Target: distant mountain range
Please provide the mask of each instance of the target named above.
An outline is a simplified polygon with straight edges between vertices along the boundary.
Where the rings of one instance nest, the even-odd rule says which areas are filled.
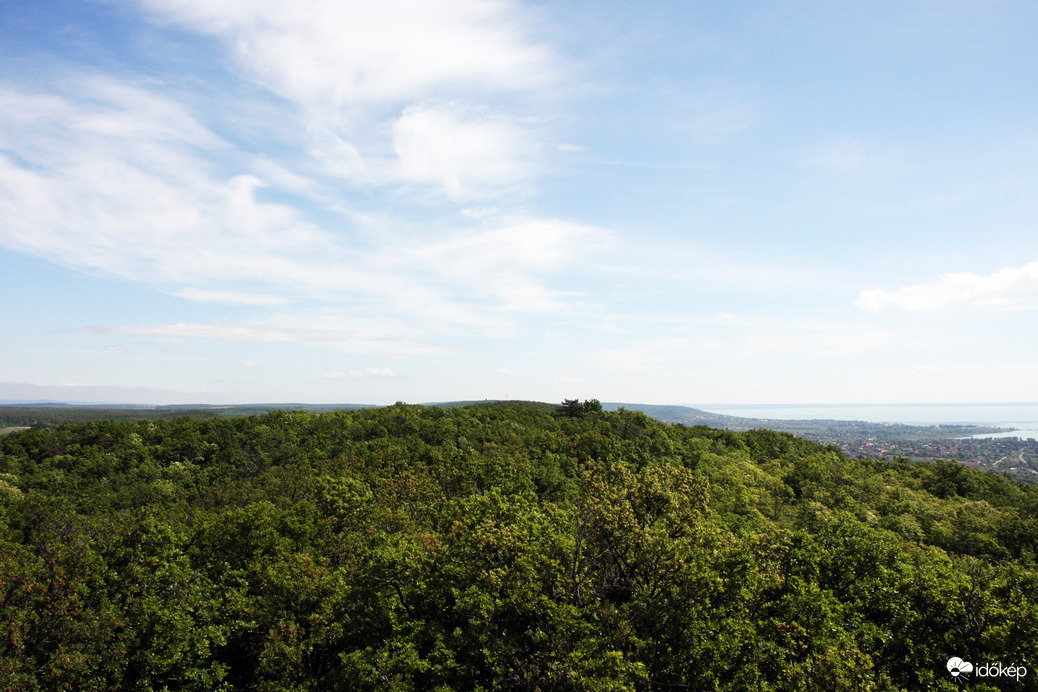
[[[179,415],[191,415],[207,417],[228,417],[254,415],[276,410],[319,412],[337,410],[349,410],[378,407],[370,404],[311,404],[298,402],[224,405],[194,404],[152,405],[38,400],[0,400],[0,420],[8,425],[39,424],[47,425],[59,422],[75,422],[107,418],[128,419],[136,417],[147,418],[167,418]],[[609,402],[602,402],[603,409],[613,411],[623,408],[642,412],[662,422],[745,430],[761,426],[761,420],[713,413],[686,406]],[[519,406],[553,410],[558,404],[544,402],[517,400],[489,400],[427,402],[422,405],[445,408],[472,406],[482,407]],[[775,427],[775,421],[769,421],[769,427]]]
[[[318,412],[375,408],[380,405],[351,403],[317,404],[294,402],[220,405],[193,404],[149,405],[37,400],[0,400],[0,425],[35,425],[50,426],[62,423],[107,419],[128,420],[137,418],[162,419],[185,415],[197,417],[230,417],[256,415],[276,410]],[[719,414],[683,405],[662,405],[618,402],[602,402],[603,410],[614,411],[622,408],[641,412],[659,421],[690,426],[701,425],[738,431],[765,428],[823,439],[834,436],[820,435],[820,429],[837,430],[840,438],[849,429],[877,429],[926,430],[928,426],[919,426],[826,419],[806,420],[762,419]],[[426,402],[421,405],[439,408],[521,406],[542,409],[554,409],[560,404],[536,401],[484,399],[435,402]],[[956,431],[948,430],[946,436],[997,430],[972,426],[954,426]]]

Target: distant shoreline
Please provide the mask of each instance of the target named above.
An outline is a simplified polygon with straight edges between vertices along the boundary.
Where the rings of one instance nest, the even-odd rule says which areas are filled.
[[[803,404],[781,405],[697,405],[696,408],[718,414],[763,419],[798,420],[839,420],[924,426],[935,425],[979,425],[1013,429],[1027,429],[1038,430],[1038,403],[986,403],[982,404],[859,404],[809,405]]]

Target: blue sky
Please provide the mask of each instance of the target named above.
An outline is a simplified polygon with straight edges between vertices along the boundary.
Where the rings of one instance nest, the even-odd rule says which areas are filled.
[[[55,399],[141,403],[322,402],[393,403],[506,397],[555,401],[568,397],[651,403],[974,402],[1038,400],[1038,7],[1028,2],[616,2],[161,0],[98,1],[7,3],[0,10],[0,286],[3,293],[0,399]]]

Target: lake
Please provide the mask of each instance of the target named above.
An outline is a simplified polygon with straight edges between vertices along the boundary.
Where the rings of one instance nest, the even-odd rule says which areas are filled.
[[[1038,403],[1001,403],[971,404],[875,404],[753,405],[691,404],[696,408],[714,413],[751,418],[793,420],[825,419],[830,420],[851,420],[881,423],[898,423],[910,425],[967,424],[1014,428],[1015,432],[986,435],[981,437],[1020,437],[1038,440]]]

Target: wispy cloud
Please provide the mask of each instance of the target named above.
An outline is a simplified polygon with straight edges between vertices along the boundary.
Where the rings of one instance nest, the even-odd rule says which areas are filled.
[[[888,145],[844,137],[826,141],[820,144],[802,159],[802,165],[821,169],[829,173],[854,174],[864,175],[875,178],[885,178],[905,170],[905,158],[903,153]]]
[[[459,234],[446,240],[427,243],[385,254],[381,259],[386,267],[400,270],[409,266],[427,267],[434,271],[439,280],[464,291],[474,291],[474,299],[479,302],[490,302],[505,310],[539,313],[559,313],[568,310],[561,294],[549,289],[539,281],[539,277],[574,268],[608,245],[614,237],[606,230],[554,220],[536,220],[482,232]]]
[[[1007,309],[1032,309],[1038,306],[1038,262],[1033,262],[1018,268],[1006,268],[987,276],[970,273],[951,273],[942,275],[934,282],[904,287],[895,290],[871,289],[862,291],[854,305],[869,312],[880,312],[887,309],[914,311],[931,311],[957,306],[980,306]]]
[[[175,295],[189,300],[206,303],[234,304],[247,305],[283,305],[289,302],[284,297],[242,292],[195,289],[190,288],[178,291]]]
[[[98,271],[159,286],[177,284],[201,288],[216,282],[250,280],[258,275],[275,278],[304,258],[330,251],[330,238],[286,205],[261,201],[256,196],[265,183],[247,173],[227,178],[217,176],[200,151],[233,153],[231,149],[175,103],[145,91],[100,78],[85,78],[64,94],[41,94],[7,87],[0,99],[0,135],[7,151],[0,156],[0,244],[77,268]]]
[[[322,375],[326,379],[351,379],[384,378],[393,378],[398,375],[394,370],[387,368],[379,368],[369,367],[369,368],[349,370],[350,371],[336,371]]]
[[[756,125],[761,118],[757,108],[740,95],[729,90],[699,91],[690,92],[685,88],[674,88],[666,96],[667,107],[665,119],[675,131],[700,143],[719,144]]]
[[[103,335],[151,337],[166,340],[174,339],[189,340],[199,339],[253,343],[291,343],[327,347],[351,354],[390,356],[415,355],[443,355],[450,351],[441,347],[431,346],[427,343],[434,335],[419,327],[396,320],[364,318],[327,312],[306,311],[283,314],[245,324],[215,324],[175,323],[155,325],[97,325],[75,329],[70,331]]]
[[[223,38],[241,63],[283,96],[308,104],[330,103],[337,106],[419,99],[451,89],[524,91],[542,86],[556,74],[548,48],[530,40],[521,11],[509,2],[482,0],[406,0],[390,3],[367,0],[344,3],[333,0],[304,0],[291,4],[257,0],[217,3],[200,0],[140,0],[155,15]]]
[[[494,193],[496,187],[514,184],[530,174],[530,141],[520,109],[508,113],[489,105],[504,100],[514,106],[521,97],[542,98],[545,90],[559,81],[560,69],[549,48],[533,39],[529,18],[512,3],[493,0],[413,0],[391,3],[369,1],[342,3],[335,0],[306,0],[291,5],[260,0],[218,4],[201,0],[141,1],[158,18],[221,38],[237,62],[261,84],[295,105],[309,134],[313,156],[324,162],[328,171],[357,184],[423,183],[435,186],[452,200]]]
[[[566,314],[575,296],[552,286],[554,275],[573,268],[611,238],[607,231],[553,219],[534,219],[481,204],[532,179],[538,173],[539,125],[523,111],[525,99],[543,100],[563,72],[550,48],[535,39],[530,17],[515,4],[493,0],[428,0],[398,3],[310,1],[291,6],[259,0],[224,3],[141,0],[153,19],[215,36],[246,75],[282,100],[275,104],[285,154],[280,160],[252,155],[245,139],[217,135],[228,126],[198,92],[182,102],[143,79],[134,84],[91,74],[66,74],[32,86],[6,86],[0,94],[0,245],[33,254],[78,270],[122,277],[194,302],[283,308],[265,324],[108,326],[111,333],[335,344],[363,350],[365,343],[335,326],[301,330],[283,325],[289,313],[305,324],[313,300],[339,306],[362,322],[380,315],[418,325],[395,349],[435,348],[417,341],[458,330],[498,337],[515,333],[510,314]],[[420,228],[404,217],[430,203],[430,194],[467,221]],[[386,217],[370,190],[378,187],[395,211]]]
[[[254,160],[209,130],[178,103],[148,91],[95,76],[50,85],[50,92],[6,86],[0,99],[0,217],[0,245],[28,252],[79,270],[123,277],[195,302],[271,306],[316,300],[358,305],[364,311],[411,319],[443,329],[454,325],[500,335],[508,333],[506,313],[561,313],[567,296],[549,287],[551,275],[573,266],[610,236],[603,230],[552,220],[495,223],[494,217],[479,219],[481,226],[418,236],[390,219],[397,232],[372,235],[364,226],[364,212],[341,209],[334,232],[311,221],[293,192],[308,189],[307,180],[272,163],[251,168]],[[436,152],[422,151],[422,136],[403,147],[413,180],[437,179],[459,197],[478,183],[467,178],[465,156],[474,155],[459,132]],[[508,126],[486,116],[487,141],[508,140]],[[216,152],[245,171],[225,177],[209,157]],[[245,326],[240,333],[255,339],[268,332]],[[237,339],[222,326],[209,332]],[[421,120],[431,112],[416,110],[410,115]],[[268,174],[278,188],[259,176]]]

